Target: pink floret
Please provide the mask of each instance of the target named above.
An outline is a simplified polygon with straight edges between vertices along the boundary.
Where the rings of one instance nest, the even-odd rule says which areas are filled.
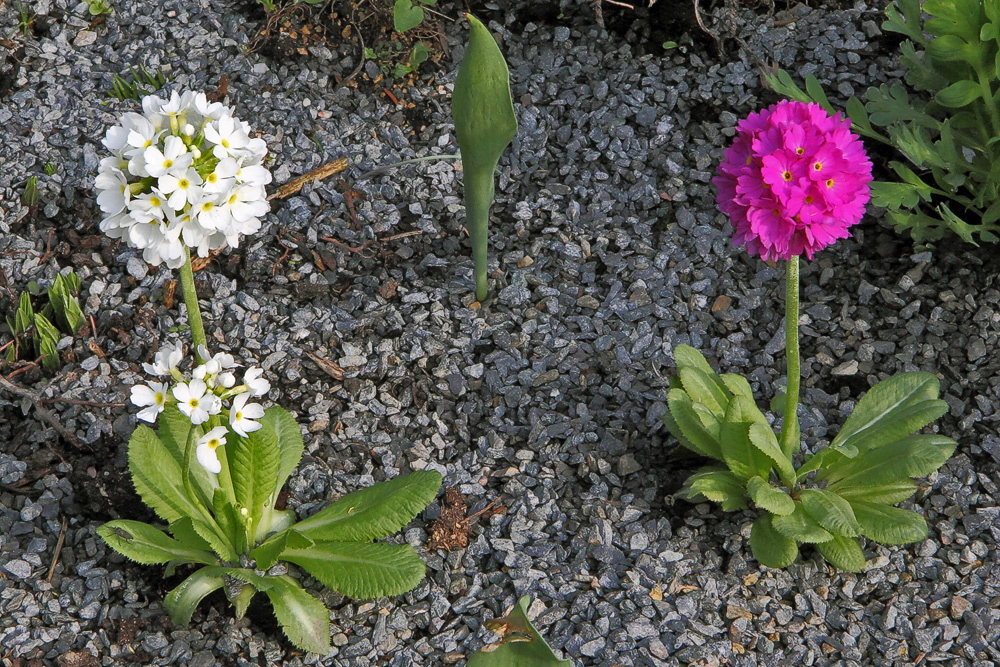
[[[849,235],[848,228],[860,222],[869,199],[872,165],[859,138],[850,131],[850,122],[838,113],[831,117],[820,105],[786,100],[754,113],[738,123],[736,139],[726,152],[713,181],[717,187],[717,201],[721,210],[729,216],[734,228],[733,243],[766,260],[788,259],[804,253],[810,261],[816,252]]]

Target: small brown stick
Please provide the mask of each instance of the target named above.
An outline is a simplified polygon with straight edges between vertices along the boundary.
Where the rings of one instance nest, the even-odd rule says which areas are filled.
[[[51,404],[56,403],[91,407],[106,408],[112,408],[125,407],[127,403],[113,403],[93,401],[78,399],[56,398],[51,398],[45,399],[46,402]]]
[[[54,231],[53,229],[49,229],[46,241],[46,249],[44,254],[40,260],[39,259],[39,264],[44,264],[48,260],[51,255],[51,242]]]
[[[699,0],[692,0],[693,2],[694,13],[697,22],[702,31],[711,36],[716,43],[719,53],[722,54],[723,50],[722,43],[718,35],[707,28],[704,23],[701,17],[699,4]]]
[[[67,529],[67,520],[65,516],[62,519],[61,529],[59,537],[56,544],[51,565],[50,566],[46,580],[47,583],[51,583],[51,580],[54,574],[54,571],[58,562],[62,547],[63,546]]]
[[[339,247],[353,253],[360,254],[367,256],[368,247],[376,241],[371,240],[366,240],[362,245],[355,247],[350,246],[336,239],[329,237],[319,237],[321,240],[333,243]]]
[[[626,8],[634,11],[634,6],[626,3],[615,0],[604,0],[609,4],[618,6]]]
[[[412,231],[405,232],[391,236],[379,239],[379,241],[383,243],[420,235],[423,234],[423,230],[410,230]]]
[[[305,184],[311,181],[320,181],[332,175],[342,172],[348,167],[349,163],[347,157],[341,157],[317,168],[282,185],[278,190],[267,197],[267,201],[277,198],[286,198],[300,191]]]
[[[363,37],[360,30],[355,28],[354,32],[358,35],[361,47],[361,56],[358,66],[346,77],[338,81],[335,89],[345,86],[357,76],[362,70],[366,61],[365,54],[366,49]],[[352,26],[354,24],[348,24]]]
[[[92,449],[80,440],[77,436],[62,425],[56,416],[42,406],[43,397],[38,393],[10,382],[8,378],[0,374],[0,387],[16,395],[30,400],[37,414],[77,449]]]

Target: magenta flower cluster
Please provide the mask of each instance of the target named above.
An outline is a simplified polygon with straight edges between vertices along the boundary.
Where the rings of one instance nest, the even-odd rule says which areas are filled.
[[[838,113],[832,117],[818,104],[785,100],[753,114],[739,123],[737,137],[726,153],[714,180],[718,191],[717,200],[721,210],[728,214],[735,229],[733,243],[766,260],[789,259],[804,253],[811,260],[815,252],[849,235],[848,228],[860,221],[869,198],[872,165],[859,138],[850,131],[850,122]]]

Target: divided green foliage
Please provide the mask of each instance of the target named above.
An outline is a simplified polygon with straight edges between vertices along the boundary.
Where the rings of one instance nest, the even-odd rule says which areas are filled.
[[[664,424],[682,445],[725,466],[711,465],[690,476],[679,494],[694,502],[715,501],[728,511],[748,508],[748,500],[761,511],[752,528],[750,546],[756,558],[767,567],[785,567],[797,557],[799,543],[815,543],[820,554],[837,568],[854,571],[864,568],[864,554],[856,538],[860,536],[885,544],[907,544],[924,538],[928,529],[920,514],[892,506],[912,496],[917,487],[912,478],[932,474],[953,454],[956,443],[940,434],[913,434],[945,413],[947,405],[939,399],[939,380],[930,373],[903,373],[878,384],[866,393],[831,444],[808,458],[796,469],[791,459],[782,451],[774,431],[755,404],[749,384],[737,375],[716,376],[702,355],[692,347],[680,345],[674,351],[679,374],[671,379]]]
[[[500,643],[483,648],[468,660],[467,667],[572,667],[572,661],[558,658],[531,623],[527,615],[530,604],[530,597],[524,595],[505,617],[486,621],[487,628],[501,637]]]
[[[1000,67],[1000,8],[991,0],[926,0],[898,0],[887,8],[883,29],[905,35],[899,62],[906,68],[906,83],[926,95],[911,96],[903,85],[869,87],[864,104],[854,97],[846,103],[854,131],[894,147],[905,160],[889,162],[899,181],[872,183],[872,203],[888,208],[888,217],[898,231],[906,231],[918,242],[931,242],[953,233],[969,243],[996,242],[1000,233]],[[801,90],[784,70],[767,76],[768,84],[782,96],[829,106],[818,80],[811,75],[805,79],[806,91]],[[922,25],[922,10],[928,17]]]
[[[471,29],[469,43],[464,53],[454,85],[452,104],[456,136],[462,156],[467,225],[473,249],[477,300],[483,301],[487,298],[488,228],[489,211],[494,198],[494,175],[500,156],[516,135],[517,122],[510,90],[509,71],[500,49],[486,27],[472,15],[466,14]]]
[[[170,81],[159,69],[154,72],[148,71],[142,63],[136,68],[133,64],[126,73],[113,75],[111,88],[107,92],[108,96],[122,101],[129,100],[139,100],[143,97],[154,93],[163,88]]]
[[[301,458],[303,447],[301,432],[293,417],[281,407],[270,407],[259,421],[262,427],[243,438],[230,433],[226,445],[218,450],[224,472],[217,479],[194,461],[194,446],[211,425],[194,426],[172,405],[161,414],[159,435],[144,425],[136,428],[129,443],[129,466],[137,493],[169,526],[168,531],[136,521],[112,521],[99,528],[99,535],[115,550],[138,563],[176,565],[188,563],[205,564],[166,596],[165,606],[176,624],[187,624],[200,601],[213,591],[223,588],[240,616],[256,592],[266,593],[287,636],[298,648],[324,654],[329,651],[328,611],[321,602],[304,591],[295,579],[282,573],[266,574],[279,560],[299,566],[326,586],[356,598],[375,598],[402,594],[416,586],[424,577],[425,565],[411,546],[372,542],[401,529],[434,499],[443,480],[437,471],[419,471],[351,493],[298,525],[292,512],[274,510],[277,493]]]
[[[7,323],[14,338],[14,343],[8,347],[5,357],[8,361],[40,357],[43,369],[50,371],[58,370],[60,366],[58,343],[63,334],[74,335],[85,319],[76,297],[80,289],[79,279],[73,271],[66,275],[57,275],[53,283],[47,290],[47,303],[41,312],[35,312],[31,300],[32,295],[40,292],[37,284],[33,282],[28,285],[28,291],[20,293],[17,311],[13,319],[7,317]],[[33,340],[30,347],[23,343],[28,336]]]

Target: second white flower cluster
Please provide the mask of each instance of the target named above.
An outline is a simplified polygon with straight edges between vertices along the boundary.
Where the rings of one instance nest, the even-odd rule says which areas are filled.
[[[171,268],[181,267],[186,261],[185,245],[205,258],[211,251],[227,246],[238,247],[240,235],[255,233],[261,226],[259,217],[269,212],[264,186],[271,181],[271,174],[262,164],[268,150],[263,140],[251,137],[249,125],[233,117],[233,109],[220,103],[210,103],[204,93],[174,92],[169,100],[150,95],[142,100],[143,114],[126,113],[119,124],[109,129],[103,142],[113,155],[102,160],[96,182],[97,202],[105,216],[100,226],[103,232],[143,251],[143,259],[153,265],[164,263]]]
[[[270,389],[270,383],[262,377],[263,371],[258,367],[249,367],[243,372],[242,383],[237,385],[235,370],[237,366],[232,355],[225,353],[210,355],[202,345],[197,354],[204,362],[195,366],[187,380],[178,368],[185,357],[180,347],[165,347],[155,354],[153,364],[144,363],[143,368],[148,374],[165,379],[131,387],[131,402],[142,408],[136,417],[153,424],[168,404],[176,404],[178,410],[190,419],[192,424],[197,426],[207,423],[218,424],[221,418],[228,418],[228,426],[215,426],[198,441],[197,456],[199,462],[211,472],[219,472],[219,462],[214,450],[225,443],[225,437],[229,429],[243,438],[262,427],[257,420],[265,414],[261,404],[249,402],[251,398],[264,396]]]

